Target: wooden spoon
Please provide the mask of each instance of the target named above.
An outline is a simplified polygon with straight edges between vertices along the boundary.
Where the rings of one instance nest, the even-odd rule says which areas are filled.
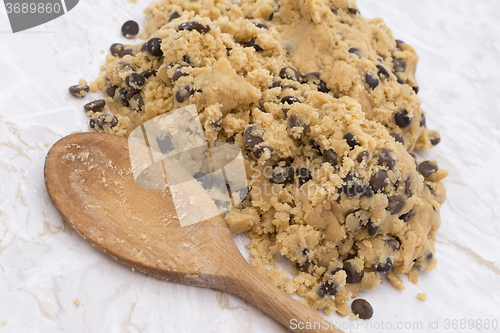
[[[50,149],[45,162],[45,182],[50,198],[64,219],[86,240],[116,260],[144,273],[173,282],[202,287],[216,288],[237,295],[251,303],[290,329],[293,318],[298,323],[317,323],[314,329],[292,329],[296,332],[329,332],[342,333],[322,317],[275,287],[253,270],[238,250],[224,219],[220,215],[200,223],[181,227],[175,215],[175,208],[168,190],[152,190],[139,187],[134,180],[131,170],[127,139],[116,135],[93,133],[83,133],[67,136],[60,140]]]

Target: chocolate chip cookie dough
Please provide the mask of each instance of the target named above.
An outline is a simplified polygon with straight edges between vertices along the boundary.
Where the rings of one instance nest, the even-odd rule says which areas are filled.
[[[381,19],[368,19],[362,16],[353,0],[275,0],[208,1],[163,0],[152,3],[146,10],[146,42],[138,45],[113,44],[100,77],[94,83],[106,96],[106,107],[99,101],[87,106],[91,130],[127,136],[138,125],[166,112],[192,104],[196,105],[208,141],[229,141],[237,143],[244,153],[250,191],[243,203],[229,211],[224,217],[233,233],[245,233],[250,239],[251,264],[263,275],[286,292],[300,294],[311,308],[348,314],[350,310],[346,301],[379,284],[383,275],[389,272],[391,285],[403,286],[398,274],[408,274],[416,281],[419,270],[435,268],[435,233],[440,224],[439,209],[446,196],[442,180],[448,172],[439,168],[435,161],[417,162],[411,150],[429,149],[440,141],[438,132],[428,130],[419,98],[415,72],[418,58],[412,46],[395,39]],[[288,258],[293,266],[291,276],[276,266],[279,254]]]

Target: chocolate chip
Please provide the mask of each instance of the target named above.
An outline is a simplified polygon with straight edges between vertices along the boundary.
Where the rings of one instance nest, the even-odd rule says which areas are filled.
[[[364,190],[363,195],[367,197],[373,197],[373,192],[371,186],[367,185],[368,186],[365,186]]]
[[[365,80],[368,85],[371,89],[375,89],[379,84],[380,82],[378,78],[377,78],[373,75],[369,73],[368,72],[365,76]]]
[[[359,10],[356,8],[348,8],[348,12],[351,14],[355,15],[359,13]]]
[[[299,184],[300,186],[312,179],[312,176],[310,172],[307,168],[300,168],[296,170],[296,174],[295,174],[299,181]]]
[[[427,182],[426,181],[425,185],[429,190],[433,196],[434,194],[435,196],[435,191],[431,184]]]
[[[405,141],[404,137],[398,134],[392,133],[391,135],[395,140],[397,142],[402,143],[400,144],[404,145]]]
[[[123,57],[127,55],[133,55],[133,49],[129,48],[128,48],[124,50],[123,51],[121,55],[121,57]]]
[[[318,154],[322,155],[320,147],[315,141],[311,138],[309,142],[310,145],[312,149],[316,151],[317,153],[318,151]]]
[[[358,315],[360,319],[370,319],[373,315],[373,309],[369,302],[365,301],[367,300],[362,299],[358,299],[354,300],[351,305],[352,312],[356,315]]]
[[[357,55],[359,57],[363,56],[362,55],[362,51],[358,48],[353,48],[355,47],[351,48],[348,51],[349,53]]]
[[[327,280],[320,285],[318,291],[318,296],[322,298],[326,296],[334,296],[338,293],[339,289],[340,289],[338,285],[331,281]]]
[[[301,81],[304,83],[313,80],[313,81],[316,80],[320,79],[321,73],[319,72],[311,72],[302,76]]]
[[[140,92],[140,90],[138,89],[130,89],[126,94],[126,99],[130,101],[131,98],[136,94]]]
[[[406,61],[403,59],[396,58],[394,59],[393,60],[393,67],[394,71],[399,72],[404,72],[406,68]]]
[[[145,71],[141,74],[146,78],[148,78],[152,76],[155,76],[157,72],[155,69],[151,69],[146,71]]]
[[[367,224],[368,232],[371,237],[372,237],[377,233],[381,226],[380,224],[376,226],[374,226],[373,221],[372,223],[370,219]]]
[[[405,109],[402,109],[395,113],[395,121],[398,126],[402,128],[405,128],[409,126],[412,122],[413,118],[410,117]]]
[[[368,161],[369,157],[369,152],[367,151],[362,151],[364,152],[360,153],[356,159],[358,163],[362,163],[363,159],[364,160]]]
[[[88,85],[81,86],[79,85],[73,85],[68,88],[69,92],[76,97],[81,98],[85,96],[89,91],[89,89]]]
[[[337,164],[337,155],[332,149],[328,149],[323,151],[323,158],[322,163],[329,163],[333,166],[336,166]]]
[[[243,45],[246,47],[252,47],[258,52],[263,51],[263,48],[256,44],[256,38],[251,38],[248,42]]]
[[[182,23],[178,26],[179,31],[185,30],[190,31],[195,30],[199,32],[200,34],[209,32],[212,29],[208,26],[205,26],[200,23],[196,21],[190,21]]]
[[[161,48],[161,39],[157,37],[155,37],[148,40],[148,42],[146,44],[146,49],[150,55],[154,56],[159,57],[163,55],[163,52]]]
[[[358,282],[361,281],[361,273],[357,272],[353,265],[349,262],[345,262],[342,269],[346,272],[346,283],[353,284]]]
[[[247,146],[252,148],[259,144],[263,142],[263,139],[264,131],[261,126],[257,125],[251,125],[244,131],[243,136],[244,142],[245,142]]]
[[[113,127],[117,125],[118,122],[117,117],[111,114],[103,114],[99,116],[96,121],[96,126],[102,129],[106,126]]]
[[[128,99],[127,96],[127,92],[124,88],[120,88],[118,92],[119,96],[119,99],[124,106],[128,107],[129,105]]]
[[[122,55],[123,51],[124,51],[125,47],[123,44],[117,43],[115,43],[110,46],[110,51],[112,55],[116,57],[120,57],[121,59]]]
[[[304,272],[308,272],[309,268],[310,268],[311,264],[309,261],[305,261],[302,265],[297,262],[296,265],[296,267],[299,271]]]
[[[298,97],[294,96],[286,96],[281,99],[281,103],[285,104],[289,104],[290,105],[296,103],[301,103],[300,99]]]
[[[390,73],[381,65],[376,65],[376,66],[378,70],[378,74],[380,77],[384,77],[389,80],[390,80]]]
[[[263,145],[257,145],[259,146],[255,146],[252,150],[252,152],[256,159],[260,159],[261,156],[267,151],[269,151],[270,155],[272,155],[274,150],[272,147]]]
[[[179,66],[174,73],[172,77],[172,79],[175,83],[180,77],[186,76],[190,75],[189,74],[183,71],[184,66]]]
[[[125,22],[122,27],[122,33],[124,37],[131,39],[135,37],[138,33],[139,31],[139,27],[138,23],[132,20],[128,20],[130,21]]]
[[[281,85],[281,81],[276,81],[272,83],[269,88],[270,89],[278,87],[282,86]]]
[[[185,54],[182,59],[189,67],[194,67],[194,65],[190,57],[186,54]]]
[[[411,219],[411,218],[415,216],[415,213],[413,209],[412,208],[409,212],[398,217],[405,222],[406,222]]]
[[[327,86],[326,82],[325,82],[322,80],[320,80],[318,88],[318,91],[325,93],[331,92],[330,91],[330,90]]]
[[[255,26],[259,28],[266,29],[268,29],[268,27],[264,22],[260,21],[253,24],[255,25]]]
[[[395,251],[399,249],[401,244],[400,243],[396,238],[392,237],[385,240],[385,244],[393,251]]]
[[[177,12],[173,12],[170,16],[169,18],[169,22],[173,21],[173,20],[178,18],[182,16]]]
[[[296,116],[291,116],[289,120],[289,127],[293,129],[294,128],[301,128],[303,129],[302,133],[306,130],[307,126],[307,125],[302,122],[295,117]]]
[[[387,273],[391,271],[392,269],[393,263],[391,259],[389,258],[388,258],[383,262],[377,263],[372,266],[373,269],[380,273]]]
[[[351,133],[347,132],[344,136],[344,139],[348,142],[346,143],[350,146],[351,150],[355,148],[355,147],[360,145],[360,144],[357,138]]]
[[[436,132],[430,134],[430,141],[433,146],[434,146],[440,143],[441,142],[441,138],[439,134]]]
[[[403,197],[397,195],[388,198],[388,205],[385,209],[391,213],[391,215],[394,215],[400,212],[403,208],[405,204]]]
[[[271,21],[273,20],[274,16],[274,14],[279,12],[279,10],[276,10],[274,11],[269,15],[268,20]]]
[[[96,100],[91,102],[84,105],[84,110],[88,112],[89,111],[97,112],[101,112],[104,108],[106,104],[105,100],[101,100],[103,99],[99,100]]]
[[[134,110],[139,111],[141,110],[144,104],[143,99],[140,93],[136,93],[130,98],[129,103],[129,104]]]
[[[430,177],[432,175],[438,170],[438,166],[434,163],[430,161],[424,161],[420,163],[418,167],[418,171],[426,178]]]
[[[95,129],[96,121],[94,119],[90,119],[89,123],[89,127],[92,129]]]
[[[411,177],[408,177],[405,181],[405,193],[409,198],[412,194],[411,187]]]
[[[400,182],[400,177],[398,177],[394,184],[394,188],[397,190],[399,188]]]
[[[393,169],[396,163],[396,161],[392,156],[392,152],[389,150],[384,148],[379,151],[378,156],[378,163],[380,166],[384,166],[391,170]]]
[[[277,165],[273,166],[273,172],[272,170],[270,181],[276,184],[282,184],[289,180],[290,176],[290,168],[287,166],[282,166]]]
[[[381,170],[377,172],[372,176],[370,180],[370,184],[372,188],[372,190],[376,192],[381,189],[385,188],[389,183],[389,179],[386,171]]]
[[[432,252],[428,252],[425,256],[424,259],[429,263],[431,262],[434,256]]]
[[[190,83],[184,83],[180,85],[176,93],[175,94],[175,98],[178,103],[182,103],[189,99],[189,98],[194,92]]]
[[[394,74],[396,78],[398,83],[400,84],[404,84],[405,82],[403,79],[398,76],[399,75]]]
[[[338,13],[337,9],[333,8],[331,8],[332,13],[336,15],[338,15]]]
[[[118,87],[114,85],[109,85],[111,86],[107,86],[106,90],[106,94],[111,97],[114,98],[116,91]]]
[[[421,114],[420,122],[421,123],[419,123],[421,127],[426,127],[426,118],[424,113]]]
[[[211,126],[214,131],[220,131],[222,127],[222,118],[220,117],[210,123],[209,125]]]
[[[143,86],[146,80],[146,77],[143,75],[139,73],[131,73],[125,80],[125,84],[130,87],[133,88],[138,89]]]
[[[364,194],[365,194],[365,185],[358,177],[351,175],[347,175],[343,180],[343,184],[341,190],[345,194],[350,197],[360,196]]]
[[[282,68],[279,74],[280,78],[283,79],[288,79],[292,80],[299,81],[300,77],[300,76],[297,70],[291,67],[286,67]]]
[[[282,87],[282,90],[289,89],[296,90],[300,89],[296,86],[294,85],[286,85]]]
[[[140,49],[141,52],[145,53],[149,52],[147,50],[147,42],[143,43]]]
[[[401,49],[403,45],[404,44],[406,44],[401,40],[396,39],[395,42],[396,40],[396,47],[399,49]]]

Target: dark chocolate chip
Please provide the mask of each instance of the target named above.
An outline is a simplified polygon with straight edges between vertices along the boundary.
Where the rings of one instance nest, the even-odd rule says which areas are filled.
[[[146,80],[146,78],[143,74],[137,73],[131,73],[125,80],[125,84],[130,87],[133,88],[138,89],[143,86]]]
[[[252,152],[256,159],[260,159],[261,156],[264,155],[265,151],[269,151],[270,155],[272,155],[274,150],[272,147],[263,145],[257,145],[259,146],[255,146],[252,150]]]
[[[396,39],[395,42],[396,40],[396,47],[399,49],[401,49],[403,45],[404,43],[405,45],[404,41]]]
[[[415,216],[415,213],[413,209],[412,208],[409,212],[398,217],[405,222],[409,221],[411,218]]]
[[[188,100],[189,98],[194,92],[190,83],[184,83],[180,85],[175,94],[175,98],[178,103],[182,103]]]
[[[396,164],[396,160],[392,157],[392,152],[389,150],[384,148],[379,151],[378,156],[378,163],[380,166],[384,166],[386,167],[390,170],[392,170]]]
[[[122,51],[124,52],[121,53],[121,57],[125,57],[127,55],[133,55],[133,49],[129,48],[126,49]]]
[[[402,109],[395,113],[395,121],[398,126],[402,128],[405,128],[409,126],[412,122],[413,118],[410,117],[405,109]]]
[[[115,43],[110,46],[110,51],[112,55],[116,57],[120,57],[121,59],[122,55],[123,51],[124,51],[125,47],[123,44],[117,43]]]
[[[389,80],[390,80],[390,73],[381,65],[376,65],[377,69],[378,69],[378,73],[379,77],[384,77]]]
[[[276,184],[282,184],[286,182],[286,181],[290,179],[290,169],[288,166],[284,166],[274,165],[273,168],[271,175],[270,181]]]
[[[189,67],[194,67],[194,64],[191,59],[187,54],[185,54],[182,59]]]
[[[426,178],[430,177],[432,175],[438,170],[438,166],[434,163],[430,161],[424,161],[420,163],[418,167],[418,171]]]
[[[392,133],[391,135],[395,140],[397,142],[402,143],[400,144],[404,145],[405,141],[404,137],[398,134]]]
[[[262,49],[257,43],[256,45],[256,38],[251,38],[248,42],[243,45],[246,47],[252,47],[258,52],[263,51],[263,47]]]
[[[394,188],[397,190],[399,188],[400,182],[400,177],[398,177],[394,184]]]
[[[365,186],[364,190],[363,195],[367,197],[373,197],[373,191],[371,187],[372,186],[366,185],[368,186]]]
[[[101,100],[103,99],[99,100],[96,100],[91,102],[84,105],[84,110],[88,112],[89,111],[97,112],[101,112],[104,108],[106,104],[105,100]]]
[[[429,190],[433,196],[434,194],[435,196],[435,191],[431,184],[427,182],[426,181],[425,185]]]
[[[90,119],[89,123],[89,127],[92,129],[95,129],[96,121],[94,119]]]
[[[371,89],[375,89],[379,84],[380,83],[379,79],[375,77],[375,76],[370,73],[367,73],[365,76],[365,80],[368,85]]]
[[[247,146],[252,148],[259,144],[263,142],[263,138],[264,132],[261,126],[257,125],[251,125],[244,131],[243,136],[244,142],[245,142]]]
[[[344,193],[348,196],[351,197],[360,196],[364,194],[365,194],[365,184],[357,177],[352,175],[348,175],[343,179],[342,192]]]
[[[401,244],[400,243],[397,238],[391,237],[385,240],[385,244],[393,251],[395,251],[399,249]]]
[[[136,93],[130,98],[129,103],[129,104],[134,110],[139,111],[141,110],[144,104],[143,98],[142,97],[140,93]]]
[[[355,147],[360,145],[360,144],[357,138],[351,133],[347,132],[344,136],[344,139],[348,142],[346,143],[350,146],[351,150],[355,148]]]
[[[210,128],[211,126],[214,131],[220,131],[222,127],[222,118],[220,117],[210,123]]]
[[[268,29],[268,27],[264,22],[260,21],[259,22],[255,22],[254,25],[259,28],[266,29]]]
[[[323,158],[322,163],[329,163],[333,166],[336,166],[337,164],[337,155],[332,149],[328,149],[323,151]]]
[[[326,296],[334,296],[338,293],[339,289],[340,289],[338,285],[331,281],[327,280],[320,285],[318,291],[318,296],[322,298]]]
[[[296,116],[291,116],[289,120],[289,127],[293,129],[294,128],[296,128],[301,127],[303,130],[302,134],[306,129],[307,127],[307,125],[302,122],[295,117]]]
[[[417,86],[413,86],[412,88],[416,95],[417,93],[418,95],[419,89],[419,87]]]
[[[145,53],[149,52],[147,50],[147,42],[143,43],[140,49],[141,52]]]
[[[353,48],[355,47],[351,48],[350,48],[348,52],[352,54],[354,54],[358,56],[359,57],[363,56],[362,55],[362,51],[358,48]]]
[[[286,85],[282,87],[282,90],[287,89],[298,90],[299,88],[297,86],[293,85]]]
[[[438,133],[434,133],[430,135],[430,141],[433,146],[435,146],[441,142],[441,138],[439,134]]]
[[[351,14],[355,15],[359,13],[359,10],[356,8],[348,8],[348,12]]]
[[[428,253],[424,258],[429,264],[432,260],[434,256],[432,252],[428,252]]]
[[[403,197],[397,195],[388,198],[388,205],[385,209],[391,213],[391,215],[394,215],[400,212],[403,208],[405,204]]]
[[[138,89],[130,89],[126,94],[126,99],[130,101],[131,98],[136,94],[140,92],[140,90]]]
[[[367,151],[362,151],[364,152],[360,153],[356,159],[358,163],[362,163],[363,159],[364,160],[368,161],[369,157],[369,152]]]
[[[196,21],[190,21],[182,23],[178,26],[179,31],[185,30],[190,31],[195,30],[199,32],[200,34],[209,32],[212,29],[208,26],[205,26],[200,23]]]
[[[365,301],[367,300],[362,299],[358,299],[354,300],[351,305],[352,312],[356,315],[358,315],[360,319],[370,319],[373,315],[373,309],[369,302]]]
[[[139,31],[139,27],[138,23],[132,20],[128,20],[130,21],[125,22],[122,27],[122,33],[124,37],[131,39],[135,37],[138,33]]]
[[[77,85],[73,85],[68,88],[69,92],[76,97],[81,98],[85,96],[89,91],[89,89],[88,85],[83,86]]]
[[[376,226],[374,226],[370,219],[367,224],[368,232],[371,237],[372,237],[377,233],[381,226],[380,224]]]
[[[276,10],[274,11],[269,15],[268,20],[271,21],[273,20],[274,16],[274,14],[279,12],[279,10]]]
[[[311,72],[302,76],[301,81],[304,83],[313,80],[313,81],[316,80],[320,79],[321,73],[319,72]]]
[[[385,260],[385,262],[381,262],[377,263],[372,266],[373,269],[380,273],[387,273],[391,271],[392,269],[393,263],[390,257]]]
[[[308,272],[309,268],[310,268],[311,264],[309,261],[305,261],[302,265],[297,262],[296,265],[296,267],[299,271],[304,272]]]
[[[309,142],[312,149],[319,153],[321,155],[322,155],[320,147],[315,141],[311,138]]]
[[[394,71],[399,72],[404,72],[406,68],[406,61],[403,59],[396,58],[394,59],[393,60],[393,65]]]
[[[404,84],[405,82],[403,79],[398,76],[399,75],[394,74],[396,78],[398,83],[400,84]]]
[[[325,93],[331,92],[330,91],[330,90],[327,86],[326,82],[325,82],[322,80],[320,80],[318,87],[318,91]]]
[[[159,57],[163,55],[163,52],[161,48],[161,39],[157,37],[155,37],[148,40],[148,42],[146,44],[146,49],[150,55],[154,56]]]
[[[107,86],[106,90],[106,94],[111,97],[114,98],[116,91],[118,87],[114,85],[109,85],[111,86]]]
[[[281,103],[285,104],[289,104],[290,105],[296,103],[301,103],[300,99],[298,97],[294,96],[286,96],[281,99]]]
[[[312,176],[308,168],[300,168],[296,170],[296,172],[295,176],[298,178],[300,186],[312,179]]]
[[[184,66],[179,66],[174,73],[172,77],[172,79],[175,83],[180,77],[186,76],[190,75],[189,74],[183,71]]]
[[[99,116],[96,121],[96,126],[102,129],[106,126],[113,127],[117,125],[118,122],[117,117],[111,114],[103,114]]]
[[[336,15],[338,15],[338,13],[337,9],[333,8],[331,8],[332,13]]]
[[[345,262],[342,269],[346,272],[346,283],[353,284],[358,282],[361,281],[361,273],[357,272],[353,265],[349,262]]]
[[[370,180],[370,184],[372,188],[372,190],[376,192],[381,189],[385,188],[389,183],[389,179],[386,171],[382,170],[377,172],[372,176]]]
[[[129,105],[128,99],[127,96],[127,90],[126,92],[125,88],[120,88],[118,92],[120,101],[123,105],[128,107]]]
[[[169,18],[169,22],[173,21],[173,20],[178,18],[182,16],[177,12],[173,12],[170,16]]]
[[[300,76],[297,70],[291,67],[286,67],[282,68],[279,74],[280,78],[283,79],[288,79],[292,80],[299,81],[300,77]]]
[[[156,139],[158,144],[158,148],[160,149],[161,153],[165,154],[169,153],[175,149],[175,147],[170,137],[168,136],[161,136]],[[199,178],[200,174],[199,176],[200,173],[198,173],[194,175],[194,178]]]
[[[273,82],[269,88],[270,89],[278,87],[282,86],[281,85],[281,81],[277,81]]]
[[[420,122],[421,123],[419,123],[421,127],[426,127],[426,118],[424,113],[421,114]]]
[[[155,69],[151,69],[146,71],[145,71],[141,74],[146,78],[148,78],[152,76],[155,76],[157,72]]]
[[[405,193],[409,198],[412,194],[411,187],[411,177],[408,177],[405,181]]]

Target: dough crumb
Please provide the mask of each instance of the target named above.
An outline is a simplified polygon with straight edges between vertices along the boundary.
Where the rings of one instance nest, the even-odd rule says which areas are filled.
[[[351,321],[355,321],[359,319],[359,314],[356,314],[356,315],[352,313],[351,314],[349,318]]]
[[[7,322],[7,320],[3,320],[2,322],[2,326],[6,326]]]
[[[426,301],[428,297],[427,296],[425,292],[421,292],[423,293],[418,293],[417,296],[418,299],[422,301]]]
[[[387,275],[390,284],[397,289],[402,290],[406,289],[405,288],[402,278],[393,272],[392,271]]]
[[[408,274],[408,279],[412,284],[416,285],[418,283],[419,277],[419,273],[416,269],[412,269]]]
[[[78,299],[80,298],[76,298],[73,302],[76,306],[80,306],[81,304],[80,300]]]

